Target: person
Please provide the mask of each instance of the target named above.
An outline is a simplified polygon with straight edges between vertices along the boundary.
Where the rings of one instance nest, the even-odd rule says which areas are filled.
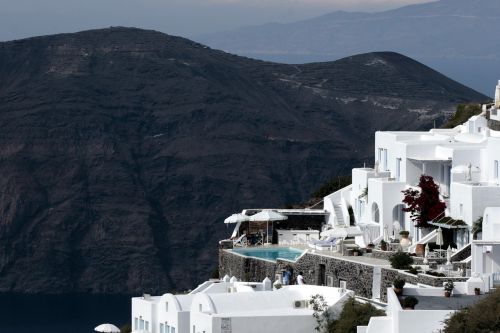
[[[296,279],[297,283],[297,285],[304,285],[305,283],[303,276],[303,272],[299,272],[299,273]]]
[[[289,285],[290,283],[290,273],[288,269],[283,272],[283,284],[285,285]]]

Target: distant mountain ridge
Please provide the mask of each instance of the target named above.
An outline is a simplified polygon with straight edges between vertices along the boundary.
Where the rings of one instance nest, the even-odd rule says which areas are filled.
[[[246,27],[231,31],[199,36],[197,40],[212,47],[238,54],[273,61],[293,63],[333,60],[354,54],[377,51],[392,51],[402,53],[425,63],[454,78],[490,95],[492,86],[500,77],[500,24],[500,0],[442,0],[434,2],[407,6],[397,9],[377,13],[345,12],[334,12],[323,16],[289,24],[268,24],[260,26]]]
[[[110,28],[0,43],[0,292],[45,293],[89,292],[94,293],[138,293],[188,289],[209,276],[217,261],[217,241],[230,233],[221,222],[231,213],[250,207],[278,207],[306,199],[317,186],[334,175],[347,173],[351,167],[372,161],[374,130],[428,129],[435,122],[439,125],[458,102],[482,101],[488,98],[410,59],[397,53],[369,53],[332,62],[296,66],[263,62],[224,53],[190,41],[156,32],[130,28]]]

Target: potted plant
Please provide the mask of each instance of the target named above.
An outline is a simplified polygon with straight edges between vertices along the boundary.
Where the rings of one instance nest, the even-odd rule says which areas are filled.
[[[380,243],[380,249],[383,251],[387,251],[387,241],[386,243],[383,239]]]
[[[403,308],[406,310],[413,310],[415,307],[419,302],[417,298],[413,296],[409,296],[405,298],[403,302]]]
[[[406,248],[410,246],[411,245],[411,241],[409,239],[409,231],[403,230],[399,232],[399,233],[401,237],[400,243],[402,248]]]
[[[474,288],[475,295],[480,295],[481,293],[480,292],[480,288]]]
[[[454,288],[454,285],[453,281],[450,280],[444,284],[445,296],[446,297],[450,297],[452,292]]]
[[[366,248],[366,252],[369,253],[371,253],[373,249],[375,246],[373,243],[369,243]]]
[[[393,282],[393,286],[394,291],[398,296],[402,295],[403,291],[403,288],[405,284],[405,280],[397,278]]]
[[[408,238],[409,236],[409,231],[403,230],[398,233],[400,234],[402,238]]]

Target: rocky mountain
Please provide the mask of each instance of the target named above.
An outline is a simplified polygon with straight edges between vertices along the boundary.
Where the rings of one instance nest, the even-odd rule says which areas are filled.
[[[443,121],[447,112],[460,102],[479,101],[486,97],[408,58],[396,53],[370,53],[331,62],[296,66],[263,62],[224,53],[190,41],[156,32],[129,28],[112,28],[0,43],[0,250],[0,292],[33,293],[91,292],[96,293],[135,293],[186,289],[207,278],[216,265],[217,241],[231,232],[223,226],[222,219],[232,213],[248,207],[274,207],[303,200],[321,183],[332,176],[349,172],[350,167],[372,160],[374,130],[423,129]]]
[[[378,51],[393,51],[403,53],[440,71],[451,77],[490,95],[493,91],[491,87],[497,82],[500,69],[500,26],[498,22],[500,18],[500,0],[442,0],[416,5],[406,6],[398,9],[375,13],[347,12],[335,12],[319,17],[298,22],[285,24],[272,23],[258,26],[246,27],[236,30],[200,36],[196,40],[213,47],[237,54],[273,61],[295,63],[332,60],[358,53]]]

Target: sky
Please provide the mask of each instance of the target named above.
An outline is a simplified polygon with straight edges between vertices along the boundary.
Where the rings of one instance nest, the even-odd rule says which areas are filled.
[[[130,26],[158,30],[173,35],[191,37],[219,31],[229,30],[248,25],[256,25],[271,22],[290,22],[321,15],[337,10],[358,11],[379,11],[409,4],[428,2],[430,0],[0,0],[0,41],[10,40],[34,36],[76,31],[113,26]]]

